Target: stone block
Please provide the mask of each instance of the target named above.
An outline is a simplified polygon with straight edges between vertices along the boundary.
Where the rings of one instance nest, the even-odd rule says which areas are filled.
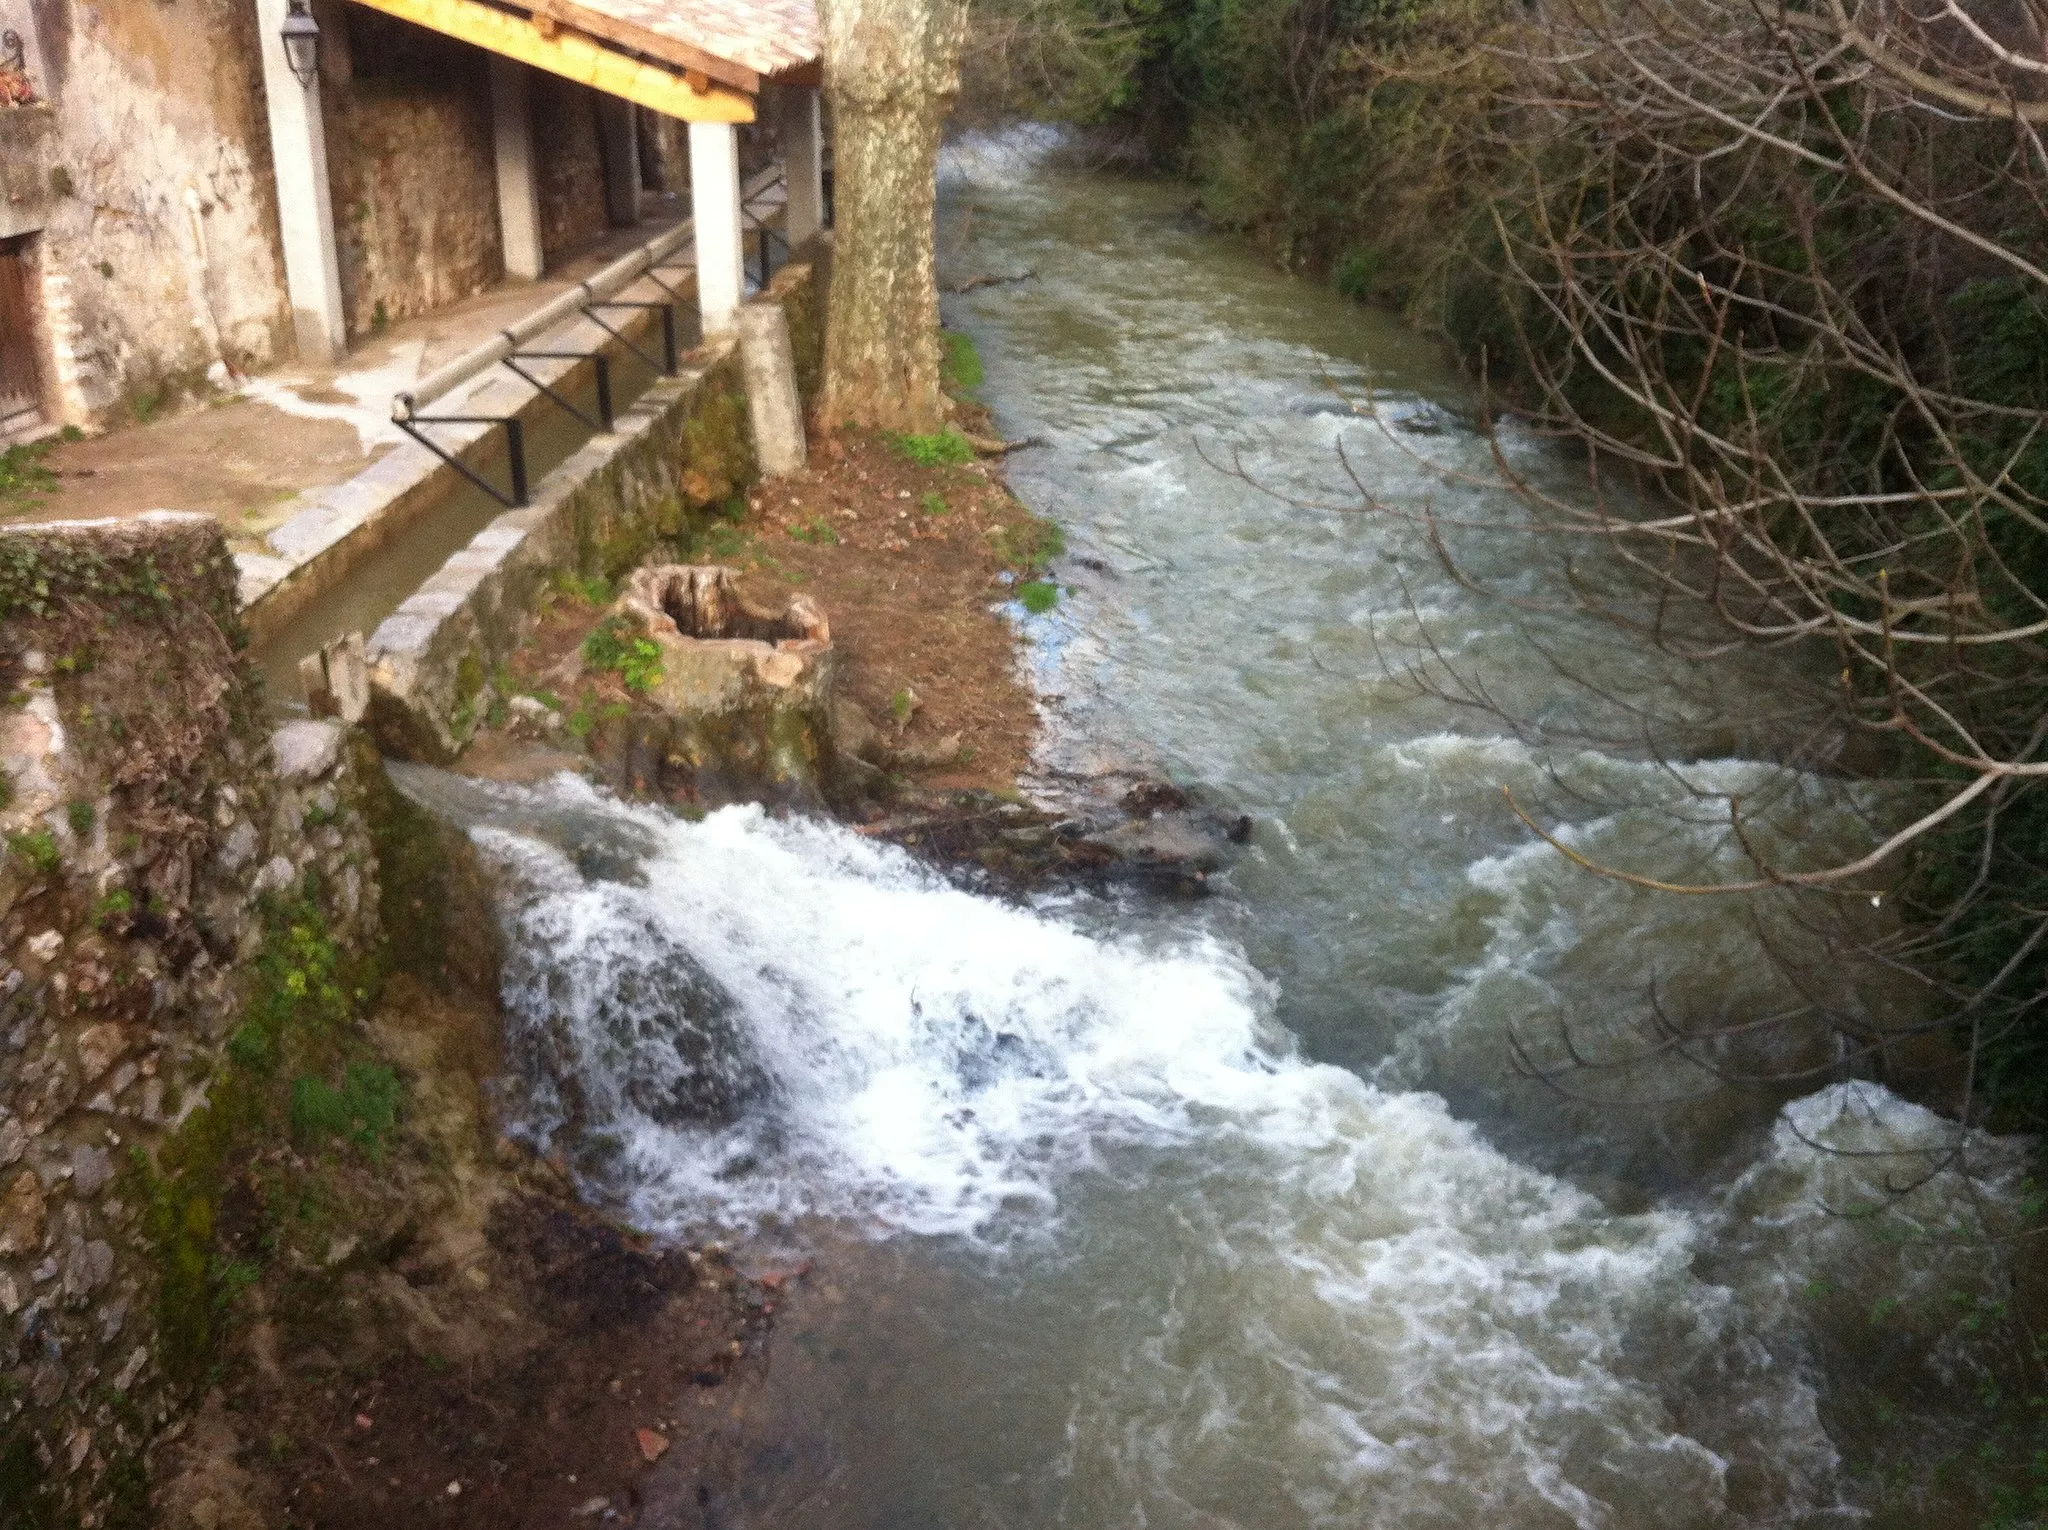
[[[339,759],[344,730],[331,721],[294,721],[278,729],[272,736],[272,747],[278,778],[286,782],[309,782],[323,777],[332,771]]]

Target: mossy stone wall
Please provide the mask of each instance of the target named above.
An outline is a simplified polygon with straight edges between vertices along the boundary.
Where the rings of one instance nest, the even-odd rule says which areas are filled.
[[[146,1523],[140,1452],[202,1377],[221,1277],[209,1254],[221,1200],[219,1143],[237,1119],[231,1057],[261,984],[270,910],[288,904],[319,923],[328,950],[363,951],[377,927],[377,877],[358,797],[365,765],[335,724],[297,723],[272,732],[253,667],[243,654],[233,566],[216,521],[199,515],[0,530],[0,837],[0,1351],[0,1501],[7,1524]]]

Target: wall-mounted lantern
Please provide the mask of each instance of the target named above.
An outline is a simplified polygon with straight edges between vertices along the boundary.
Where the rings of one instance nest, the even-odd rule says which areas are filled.
[[[320,38],[320,28],[308,10],[308,0],[289,0],[288,12],[281,26],[281,38],[289,68],[304,88],[311,88],[318,74]]]

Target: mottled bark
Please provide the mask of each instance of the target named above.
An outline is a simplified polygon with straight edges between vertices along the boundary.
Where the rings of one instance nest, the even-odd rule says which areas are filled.
[[[932,433],[943,424],[938,299],[935,272],[936,167],[941,131],[959,88],[959,60],[967,23],[964,0],[821,0],[827,90],[833,111],[836,222],[822,419],[828,429],[851,424],[901,432]]]

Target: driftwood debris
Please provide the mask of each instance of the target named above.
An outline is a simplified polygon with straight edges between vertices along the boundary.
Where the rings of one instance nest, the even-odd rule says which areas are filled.
[[[944,287],[942,291],[949,295],[962,295],[986,288],[1020,283],[1035,279],[1038,273],[1033,268],[1020,273],[1007,275],[987,273],[980,274],[957,284]]]

